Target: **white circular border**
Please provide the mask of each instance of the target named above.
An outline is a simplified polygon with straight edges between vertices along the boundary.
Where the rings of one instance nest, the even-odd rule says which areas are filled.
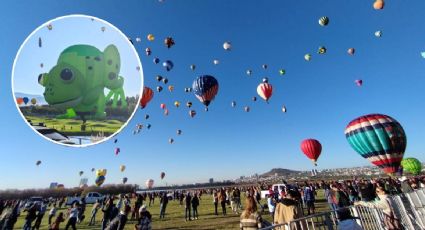
[[[57,142],[45,136],[40,133],[33,127],[27,122],[25,117],[20,110],[19,106],[16,102],[16,99],[14,89],[14,76],[16,64],[18,58],[23,48],[31,37],[37,32],[41,29],[56,21],[68,18],[73,18],[77,17],[82,18],[93,19],[103,23],[109,26],[117,31],[120,35],[124,37],[128,45],[130,46],[138,60],[137,61],[140,67],[141,85],[139,97],[140,100],[143,94],[144,84],[144,77],[142,65],[140,58],[133,44],[132,45],[127,36],[120,30],[116,27],[110,23],[102,19],[92,16],[80,14],[73,14],[55,18],[44,23],[34,30],[24,41],[21,45],[17,53],[13,63],[11,79],[12,94],[14,99],[14,103],[19,113],[26,124],[36,133],[45,139],[56,144],[69,147],[74,147],[81,148],[96,145],[107,141],[113,137],[119,134],[128,124],[135,114],[138,109],[138,103],[136,103],[136,106],[133,112],[124,124],[115,132],[109,136],[100,141],[93,143],[81,145],[73,145]]]

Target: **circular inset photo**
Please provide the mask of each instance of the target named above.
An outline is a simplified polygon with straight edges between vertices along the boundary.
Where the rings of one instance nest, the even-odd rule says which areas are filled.
[[[103,142],[120,132],[126,125],[135,113],[138,106],[138,102],[143,89],[143,72],[139,56],[129,39],[117,28],[108,22],[95,17],[83,15],[72,15],[57,18],[45,23],[32,32],[20,47],[15,59],[12,72],[12,91],[18,109],[24,119],[32,129],[45,138],[59,144],[80,147],[87,146]]]

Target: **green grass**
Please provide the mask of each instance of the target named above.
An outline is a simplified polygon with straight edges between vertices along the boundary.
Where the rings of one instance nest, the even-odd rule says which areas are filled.
[[[152,214],[153,220],[152,225],[153,229],[231,229],[239,229],[239,221],[240,219],[238,214],[233,214],[229,205],[227,211],[228,215],[226,216],[221,215],[217,216],[214,215],[214,208],[212,196],[208,195],[203,195],[200,202],[200,206],[198,207],[199,219],[185,222],[184,215],[184,206],[180,206],[178,201],[169,201],[166,212],[166,216],[165,220],[159,220],[159,199],[155,199],[155,204],[148,208],[148,211]],[[91,210],[91,205],[87,205],[85,215],[86,217],[83,222],[77,225],[77,229],[100,229],[100,222],[102,218],[102,212],[99,210],[96,217],[96,226],[88,226]],[[324,198],[324,194],[323,190],[319,190],[318,193],[316,207],[316,212],[320,212],[329,211],[328,206]],[[24,223],[25,213],[22,213],[15,226],[15,229],[22,229]],[[40,229],[47,230],[48,215],[48,212],[46,212]],[[125,229],[133,230],[136,222],[131,220],[127,222]],[[267,209],[263,214],[263,219],[264,219],[270,222],[271,218]],[[61,224],[61,229],[65,229],[66,221]],[[62,208],[57,213],[62,212],[66,213],[67,210]],[[242,204],[244,204],[244,194],[242,200]],[[263,198],[261,204],[266,202]],[[222,212],[219,206],[219,214]]]
[[[40,117],[30,116],[26,116],[26,119],[31,120],[32,123],[44,123],[46,127],[53,128],[67,135],[72,136],[89,136],[97,133],[102,132],[106,135],[110,135],[120,129],[124,123],[120,121],[116,120],[100,121],[96,121],[88,120],[86,123],[86,130],[84,131],[81,130],[82,121],[73,119],[55,119]]]

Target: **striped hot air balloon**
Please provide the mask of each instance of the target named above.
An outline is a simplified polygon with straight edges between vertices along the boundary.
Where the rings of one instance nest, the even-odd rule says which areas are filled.
[[[349,123],[345,130],[345,135],[351,147],[363,157],[369,160],[373,164],[379,167],[387,174],[392,174],[397,172],[403,157],[406,147],[406,135],[401,125],[396,120],[389,116],[381,114],[369,114],[357,118]]]
[[[415,175],[417,175],[421,172],[422,168],[422,164],[421,163],[418,159],[414,158],[406,158],[401,161],[401,165],[404,170],[409,172]]]
[[[154,93],[152,89],[148,87],[144,87],[142,98],[141,97],[140,104],[140,105],[143,110],[146,106],[152,99],[154,95]]]
[[[311,160],[312,160],[315,166],[317,166],[317,159],[318,159],[320,155],[322,150],[322,146],[318,140],[312,139],[306,139],[302,141],[301,145],[301,149],[304,154]]]
[[[329,22],[329,18],[326,16],[324,16],[320,18],[319,21],[318,21],[321,26],[327,26]]]
[[[272,85],[268,83],[262,83],[258,85],[257,90],[258,95],[262,98],[267,102],[269,102],[268,101],[272,95],[273,89]]]
[[[192,87],[194,91],[194,93],[198,100],[208,107],[210,103],[215,97],[218,92],[219,86],[218,81],[212,76],[208,75],[204,75],[199,77],[193,82],[193,83]]]

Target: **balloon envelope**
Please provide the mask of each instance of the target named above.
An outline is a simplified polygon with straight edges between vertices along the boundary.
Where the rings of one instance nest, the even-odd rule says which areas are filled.
[[[154,184],[154,180],[152,179],[148,179],[145,183],[146,187],[149,189],[151,189],[152,188]]]
[[[143,110],[146,106],[152,99],[154,95],[154,91],[150,88],[148,87],[144,87],[142,98],[141,97],[140,104],[140,105]]]
[[[29,102],[29,98],[27,97],[23,97],[23,101],[25,105],[26,104]]]
[[[165,176],[165,172],[161,172],[160,177],[162,180]]]
[[[174,65],[172,61],[168,60],[164,62],[163,63],[163,67],[168,71],[170,71],[172,69]]]
[[[401,125],[393,118],[389,116],[381,114],[369,114],[356,118],[348,124],[345,130],[345,135],[351,147],[363,157],[369,160],[373,164],[382,169],[385,173],[389,174],[396,173],[399,167],[405,151],[407,138]]]
[[[215,97],[218,92],[219,86],[218,82],[213,76],[207,75],[203,75],[199,77],[193,82],[193,83],[192,87],[195,95],[201,103],[202,102],[206,107],[207,105],[207,108],[210,103]]]
[[[123,178],[122,179],[122,183],[125,184],[127,184],[125,183],[129,180],[127,179],[129,178],[125,177]]]
[[[401,165],[404,170],[409,172],[415,175],[421,174],[420,173],[422,169],[422,165],[420,161],[418,159],[414,158],[406,158],[401,161]]]
[[[321,153],[322,149],[322,147],[319,141],[314,139],[306,139],[302,141],[301,145],[301,149],[304,154],[310,159],[312,160],[315,165],[317,165],[317,160],[319,157]]]
[[[226,51],[227,51],[231,50],[231,46],[232,47],[230,42],[224,42],[223,47]]]
[[[120,171],[123,172],[125,171],[126,167],[125,165],[121,165],[120,167]]]
[[[97,185],[98,187],[102,185],[103,184],[105,180],[105,176],[97,176],[95,180],[96,187]]]
[[[96,175],[97,177],[102,176],[106,176],[107,172],[107,170],[105,169],[99,169],[97,170],[96,171]]]
[[[272,85],[268,83],[262,83],[257,86],[257,91],[258,95],[266,101],[268,101],[272,95],[273,89]]]
[[[384,1],[385,0],[376,0],[373,5],[373,8],[376,10],[381,10],[383,9],[385,4]]]

